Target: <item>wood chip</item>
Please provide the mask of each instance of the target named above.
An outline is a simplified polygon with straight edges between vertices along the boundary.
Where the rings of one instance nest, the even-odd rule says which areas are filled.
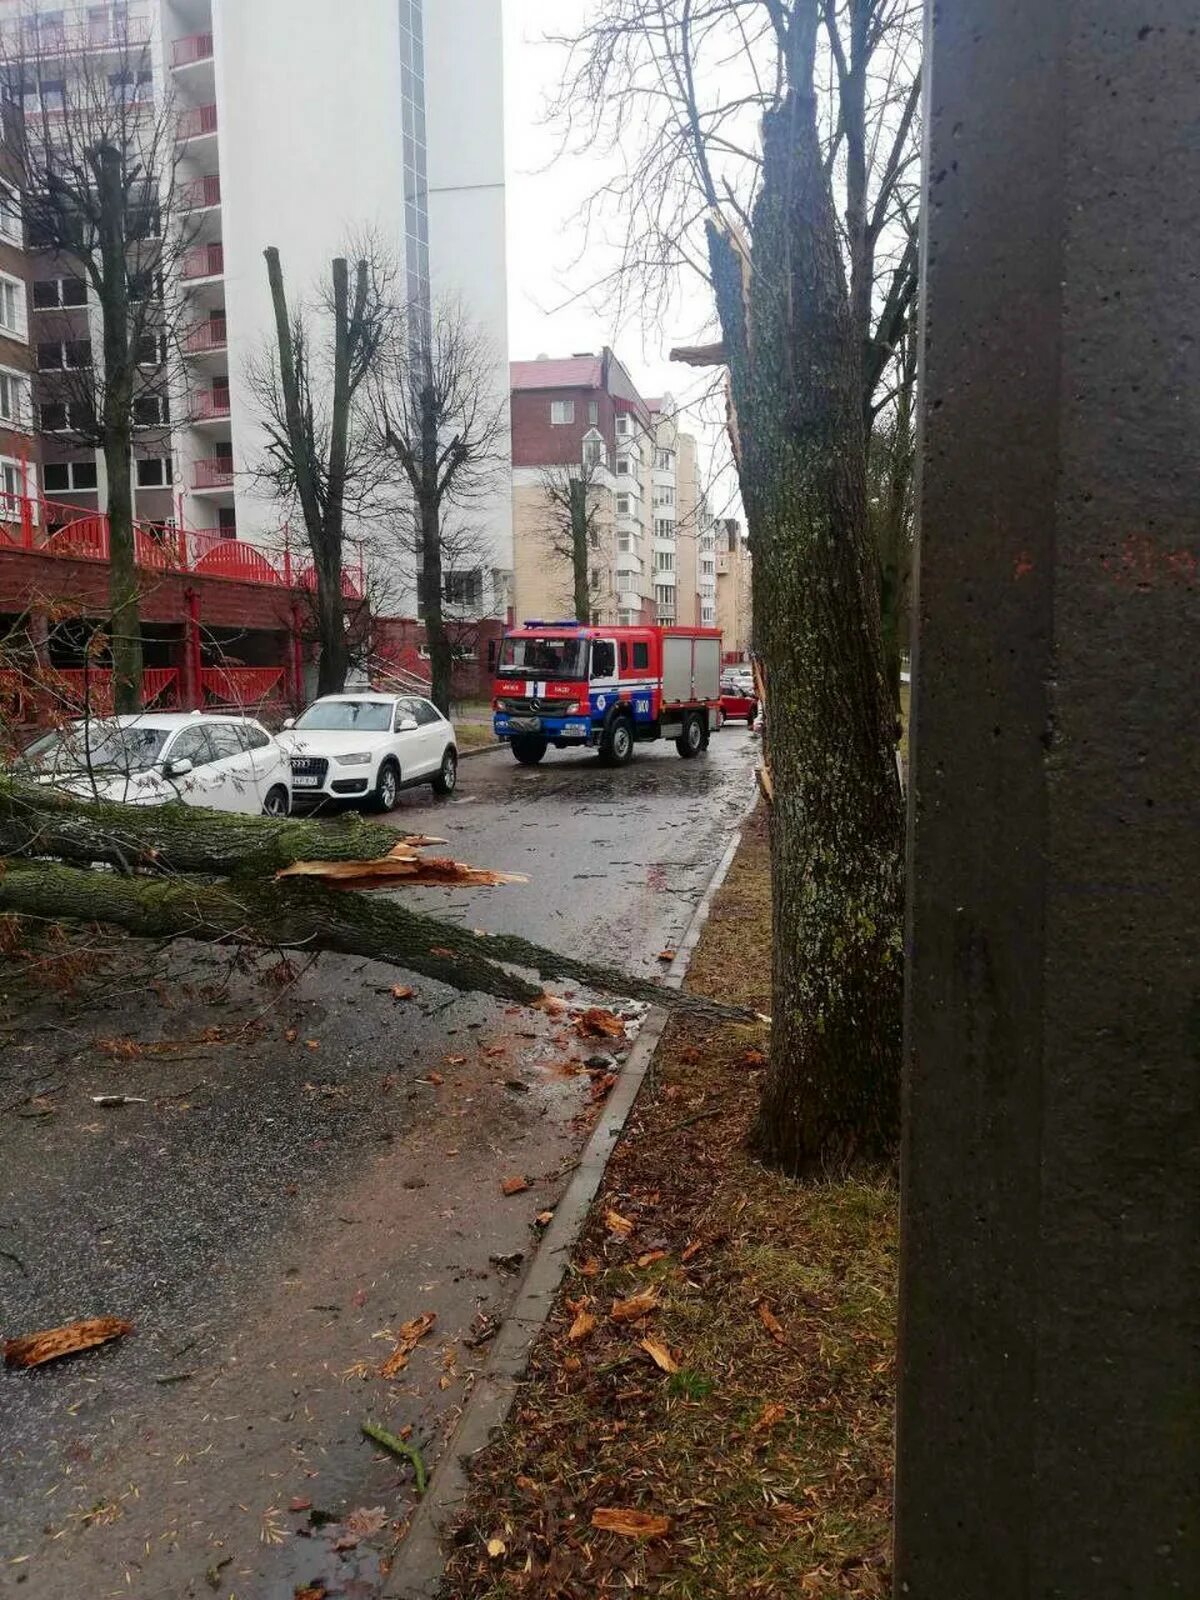
[[[380,1368],[380,1377],[392,1378],[406,1367],[409,1356],[418,1343],[435,1325],[437,1319],[435,1311],[426,1311],[404,1323],[398,1331],[395,1349]]]
[[[783,1327],[767,1303],[763,1301],[758,1304],[757,1310],[760,1320],[768,1333],[774,1341],[781,1344],[785,1342],[785,1335]]]
[[[669,1533],[672,1525],[670,1517],[624,1508],[599,1508],[592,1513],[591,1524],[595,1528],[631,1537],[662,1537]]]
[[[504,1178],[500,1185],[501,1191],[504,1196],[509,1197],[522,1193],[531,1187],[525,1176],[513,1175]]]
[[[27,1368],[36,1366],[101,1345],[131,1332],[134,1324],[122,1319],[110,1317],[98,1317],[84,1320],[4,1341],[5,1364],[10,1367]]]
[[[585,1037],[625,1038],[625,1026],[623,1020],[610,1011],[599,1007],[587,1008],[575,1021],[576,1032]]]
[[[663,1342],[650,1338],[645,1338],[640,1341],[640,1348],[644,1350],[661,1370],[669,1374],[673,1374],[679,1371],[679,1366],[672,1356],[669,1349]]]
[[[757,1432],[770,1430],[788,1415],[787,1406],[779,1402],[772,1402],[767,1404],[753,1425],[752,1431]]]
[[[699,1240],[693,1240],[687,1244],[681,1253],[680,1259],[682,1263],[686,1263],[693,1259],[699,1252],[703,1243]]]
[[[632,1233],[634,1225],[633,1221],[623,1216],[610,1208],[606,1213],[605,1219],[606,1225],[610,1232],[622,1238],[626,1238]]]
[[[637,1264],[639,1268],[644,1269],[666,1258],[668,1254],[667,1250],[657,1249],[646,1253],[638,1257]]]
[[[585,1309],[580,1309],[576,1315],[568,1334],[568,1338],[571,1342],[580,1343],[589,1336],[597,1325],[597,1317]]]
[[[630,1322],[638,1320],[653,1311],[659,1303],[658,1291],[654,1288],[650,1288],[626,1299],[614,1301],[610,1314],[613,1320],[619,1322]]]

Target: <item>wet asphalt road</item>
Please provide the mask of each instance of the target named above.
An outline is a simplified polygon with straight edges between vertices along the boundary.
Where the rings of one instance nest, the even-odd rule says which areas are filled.
[[[407,1506],[406,1474],[360,1437],[364,1417],[414,1431],[432,1461],[486,1354],[486,1333],[512,1296],[522,1263],[536,1243],[536,1214],[553,1205],[594,1114],[588,1076],[561,1064],[590,1052],[564,1025],[414,979],[412,1000],[392,998],[402,972],[333,956],[291,967],[180,947],[159,955],[119,943],[88,1002],[0,997],[0,1330],[9,1335],[97,1314],[129,1317],[135,1334],[103,1349],[35,1372],[0,1372],[0,1591],[49,1600],[112,1595],[279,1600],[320,1579],[330,1596],[372,1596],[390,1531]],[[744,730],[726,729],[701,761],[681,762],[671,746],[642,748],[628,769],[602,769],[593,757],[553,752],[534,770],[497,751],[464,761],[458,795],[439,803],[425,789],[404,794],[392,824],[445,837],[457,858],[527,874],[529,883],[484,892],[416,891],[427,909],[646,973],[679,937],[751,794],[755,746]],[[377,1375],[400,1322],[434,1309],[438,1324],[393,1382]],[[377,1534],[346,1526],[346,1513],[379,1507]],[[102,1110],[89,1097],[116,1090],[147,1102]],[[501,1177],[527,1176],[529,1191],[502,1200]]]

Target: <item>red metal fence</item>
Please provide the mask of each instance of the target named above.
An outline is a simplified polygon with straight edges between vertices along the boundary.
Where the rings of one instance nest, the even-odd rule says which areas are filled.
[[[181,259],[180,276],[185,282],[222,275],[224,269],[223,245],[218,242],[199,245],[185,251]]]
[[[177,198],[178,206],[181,211],[191,211],[211,208],[221,204],[221,187],[219,174],[209,174],[179,186]]]
[[[178,143],[217,132],[217,106],[212,104],[188,108],[179,114],[176,127],[176,136]]]
[[[211,31],[178,38],[172,44],[172,67],[181,67],[191,65],[204,60],[212,58],[214,51],[214,39]]]

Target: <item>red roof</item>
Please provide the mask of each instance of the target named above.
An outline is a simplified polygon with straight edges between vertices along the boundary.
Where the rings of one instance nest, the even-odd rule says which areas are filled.
[[[561,389],[571,388],[600,389],[602,381],[602,358],[599,354],[558,359],[519,361],[511,363],[511,386],[513,390]]]

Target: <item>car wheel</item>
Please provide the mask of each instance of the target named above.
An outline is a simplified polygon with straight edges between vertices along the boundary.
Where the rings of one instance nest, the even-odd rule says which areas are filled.
[[[685,759],[691,759],[698,755],[705,746],[705,731],[698,715],[692,712],[685,720],[682,733],[676,741],[676,745],[679,755]]]
[[[370,809],[379,813],[391,812],[397,804],[400,779],[399,771],[394,761],[388,759],[381,767],[376,786],[368,802]]]
[[[747,726],[752,728],[758,716],[758,708],[757,703],[752,703],[746,718]]]
[[[450,795],[456,787],[458,758],[455,749],[450,745],[444,753],[439,771],[432,780],[431,786],[436,794],[444,796]]]
[[[269,790],[264,800],[262,810],[264,815],[279,818],[287,817],[290,812],[290,794],[288,789],[281,785],[276,785]]]
[[[524,765],[536,765],[543,759],[547,748],[547,739],[538,735],[513,736],[511,743],[514,756],[518,762]]]

